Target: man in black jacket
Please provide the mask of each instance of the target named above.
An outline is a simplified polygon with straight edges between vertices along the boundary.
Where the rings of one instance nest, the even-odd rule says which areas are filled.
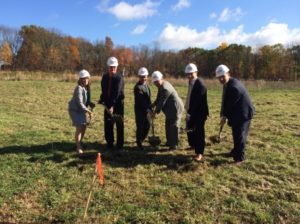
[[[185,105],[185,108],[187,112],[186,121],[188,132],[187,131],[188,141],[190,146],[195,148],[195,152],[196,156],[193,158],[197,161],[201,161],[203,159],[203,155],[205,146],[205,122],[209,113],[207,99],[207,89],[204,83],[201,79],[196,76],[198,71],[196,65],[191,63],[186,66],[185,71],[188,77],[189,81],[189,85],[188,92]]]
[[[140,149],[144,149],[143,148],[142,144],[146,137],[147,137],[150,127],[150,121],[149,123],[151,113],[148,113],[152,111],[151,106],[151,92],[149,87],[147,83],[148,74],[148,70],[144,67],[143,67],[139,69],[138,74],[139,80],[134,87],[134,109],[135,113],[136,129],[136,141],[137,145]]]
[[[124,142],[124,125],[123,121],[114,122],[112,115],[115,114],[123,117],[124,113],[124,83],[123,76],[117,73],[118,61],[116,57],[111,57],[107,59],[108,72],[103,75],[101,82],[101,93],[99,103],[103,104],[106,108],[104,112],[104,121],[105,137],[107,144],[107,148],[113,148],[114,140],[114,123],[116,123],[117,131],[117,149],[122,149]]]
[[[228,125],[231,126],[234,144],[234,147],[229,154],[233,158],[237,165],[242,164],[245,159],[245,146],[250,125],[251,120],[254,114],[255,110],[254,106],[253,106],[249,95],[244,85],[238,80],[230,76],[229,72],[229,68],[225,65],[219,65],[216,69],[216,76],[221,84],[223,84],[223,92],[221,110],[220,117],[221,115],[220,125],[224,125],[228,118]]]

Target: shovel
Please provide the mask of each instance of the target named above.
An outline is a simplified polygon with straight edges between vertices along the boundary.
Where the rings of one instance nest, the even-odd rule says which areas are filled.
[[[217,136],[211,136],[210,139],[212,143],[220,143],[221,141],[221,133],[223,129],[224,125],[224,124],[220,126],[219,132]]]
[[[87,126],[91,127],[93,125],[92,121],[95,119],[92,119],[93,115],[88,115],[87,118]],[[90,101],[90,106],[91,110],[90,108],[91,111],[92,113],[95,106],[95,104],[91,102]]]
[[[108,109],[103,103],[101,103],[102,107],[103,105],[105,109],[108,113],[109,114],[110,114],[111,119],[111,120],[114,124],[114,122],[122,123],[123,121],[123,116],[119,114],[111,114],[110,113]]]
[[[148,139],[150,145],[154,147],[158,146],[159,144],[160,146],[161,141],[159,137],[160,136],[155,136],[154,129],[154,122],[153,120],[155,119],[151,119],[151,120],[152,136],[149,136]]]

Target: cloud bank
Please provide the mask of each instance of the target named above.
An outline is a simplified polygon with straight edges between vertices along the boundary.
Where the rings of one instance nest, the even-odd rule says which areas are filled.
[[[189,0],[179,0],[176,5],[173,5],[172,8],[173,11],[178,11],[184,8],[186,8],[190,7],[190,3]]]
[[[122,1],[111,7],[108,6],[109,1],[107,0],[102,0],[99,5],[98,3],[97,9],[101,12],[106,12],[110,13],[115,16],[118,20],[131,20],[142,19],[153,16],[157,13],[157,9],[160,3],[154,2],[150,0],[148,0],[142,3],[138,4],[130,4],[124,1]]]
[[[283,44],[287,44],[296,42],[300,42],[300,28],[290,29],[287,24],[281,23],[274,23],[272,22],[262,27],[257,31],[253,33],[246,33],[244,30],[244,26],[242,25],[228,31],[221,31],[218,27],[214,26],[209,27],[202,31],[198,31],[187,26],[178,26],[171,24],[167,24],[159,36],[158,41],[161,45],[163,47],[174,49],[183,49],[189,47],[196,47],[210,49],[215,48],[223,42],[230,44],[236,43],[237,44],[241,44],[249,46],[266,45],[268,44],[271,45],[279,43]]]
[[[144,32],[147,27],[148,26],[144,25],[140,24],[141,25],[137,25],[133,31],[132,30],[131,34],[136,35],[138,35],[144,33]]]

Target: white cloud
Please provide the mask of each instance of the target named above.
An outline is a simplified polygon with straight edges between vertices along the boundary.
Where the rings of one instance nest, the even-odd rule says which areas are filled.
[[[212,12],[209,17],[212,19],[216,18],[217,16],[218,15],[214,12]]]
[[[131,33],[131,34],[138,35],[144,33],[144,32],[147,27],[146,25],[139,25],[135,27],[135,28]]]
[[[184,8],[186,8],[190,7],[190,3],[189,0],[179,0],[176,5],[173,5],[172,8],[173,11],[178,11]]]
[[[170,47],[170,48],[179,49],[185,48],[193,46],[202,47],[206,46],[213,45],[215,40],[214,39],[215,36],[219,36],[219,32],[221,32],[215,27],[208,27],[205,31],[199,32],[186,26],[181,26],[177,27],[171,24],[167,24],[167,25],[164,29],[160,35],[159,40],[159,41],[162,45],[166,45]]]
[[[152,16],[157,13],[157,8],[160,3],[153,2],[150,0],[148,0],[140,4],[138,4],[132,5],[124,1],[122,1],[112,7],[108,7],[109,0],[103,0],[97,7],[97,9],[101,12],[108,12],[112,14],[120,20],[128,20],[141,19],[146,18]]]
[[[242,10],[239,7],[235,9],[231,9],[227,8],[223,9],[218,19],[219,22],[226,22],[232,20],[238,21],[243,14]]]
[[[229,44],[233,44],[233,43],[246,45],[248,46],[267,45],[267,44],[271,45],[279,43],[283,44],[287,44],[300,41],[300,28],[289,29],[287,24],[279,23],[274,23],[270,22],[267,26],[262,27],[257,31],[253,33],[245,33],[243,25],[237,27],[228,31],[223,31],[216,27],[209,27],[202,31],[197,31],[196,29],[192,29],[186,26],[176,26],[172,24],[167,24],[163,31],[161,33],[158,40],[162,46],[173,49],[181,49],[189,47],[193,47],[208,48],[208,49],[215,48],[221,44],[219,43],[225,42]]]
[[[101,12],[105,12],[107,10],[109,2],[111,1],[109,0],[101,0],[100,3],[95,7]]]

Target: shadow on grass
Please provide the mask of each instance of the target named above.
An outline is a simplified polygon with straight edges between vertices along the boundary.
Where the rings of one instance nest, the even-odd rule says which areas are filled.
[[[190,156],[186,155],[177,154],[173,151],[166,154],[164,150],[160,149],[155,149],[150,147],[146,147],[142,150],[135,147],[125,147],[121,150],[111,149],[106,149],[104,146],[101,150],[102,160],[104,164],[107,164],[113,167],[133,168],[139,165],[149,165],[153,164],[157,165],[162,166],[162,169],[167,169],[178,170],[183,172],[190,171],[197,169],[198,164],[193,162]],[[66,165],[80,167],[86,164],[95,163],[97,155],[97,152],[87,152],[83,154],[76,157],[78,158],[70,162]],[[160,153],[155,153],[158,151]]]
[[[163,167],[161,169],[171,169],[178,170],[183,172],[190,171],[197,169],[199,163],[194,162],[189,155],[184,155],[176,153],[176,151],[171,151],[168,153],[165,149],[161,148],[146,147],[142,150],[135,147],[125,147],[121,150],[111,149],[107,149],[104,145],[97,142],[86,143],[84,153],[79,155],[75,151],[75,147],[74,143],[68,142],[54,142],[43,145],[23,146],[11,146],[0,148],[0,155],[9,154],[26,154],[31,157],[27,161],[34,163],[38,162],[43,163],[47,161],[51,161],[57,163],[61,163],[66,166],[73,167],[77,167],[81,170],[85,165],[89,165],[95,163],[97,157],[97,153],[100,151],[102,155],[102,159],[103,163],[115,167],[131,168],[140,165],[146,165],[155,164]]]

